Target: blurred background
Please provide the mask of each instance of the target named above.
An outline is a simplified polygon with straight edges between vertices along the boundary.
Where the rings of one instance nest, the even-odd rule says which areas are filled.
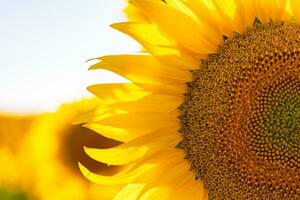
[[[85,62],[89,59],[109,54],[136,53],[140,48],[138,44],[128,37],[110,28],[109,24],[126,20],[123,10],[127,5],[125,0],[90,0],[86,1],[72,0],[0,0],[0,56],[1,60],[0,71],[0,200],[105,200],[111,199],[119,189],[93,184],[86,180],[81,174],[78,165],[78,161],[93,171],[107,176],[118,172],[118,166],[109,166],[91,159],[85,153],[82,147],[101,148],[109,148],[120,144],[119,142],[106,138],[94,132],[73,123],[79,116],[97,109],[101,109],[99,102],[86,90],[87,86],[98,83],[127,82],[127,80],[113,73],[104,70],[88,71],[88,67],[96,61]]]
[[[106,71],[95,71],[91,72],[87,71],[89,64],[84,62],[88,59],[98,57],[105,54],[115,54],[127,52],[128,53],[138,51],[138,45],[128,37],[109,27],[110,23],[123,21],[127,20],[122,12],[126,4],[125,0],[90,0],[86,1],[76,0],[29,0],[25,1],[21,0],[0,0],[0,23],[1,27],[0,36],[0,56],[1,60],[0,73],[0,111],[5,112],[30,113],[36,113],[48,111],[53,111],[60,103],[73,101],[90,95],[86,90],[86,86],[101,82],[114,82],[125,81],[122,78]]]

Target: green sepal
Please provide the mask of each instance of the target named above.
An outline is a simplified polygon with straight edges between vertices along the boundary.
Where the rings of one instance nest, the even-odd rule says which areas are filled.
[[[203,66],[206,62],[206,60],[204,59],[200,59],[200,62]]]
[[[258,17],[255,17],[253,24],[254,28],[255,27],[262,25],[262,23],[259,19]]]
[[[175,147],[175,148],[180,149],[184,149],[184,146],[182,141],[180,141]]]
[[[225,42],[230,38],[228,36],[224,35],[222,35],[224,43]]]

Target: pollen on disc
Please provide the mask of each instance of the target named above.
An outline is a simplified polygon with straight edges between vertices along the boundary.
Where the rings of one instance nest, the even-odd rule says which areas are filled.
[[[230,200],[235,199],[261,199],[280,200],[285,199],[296,200],[300,199],[300,48],[300,27],[293,23],[271,23],[257,25],[240,34],[235,34],[231,39],[227,39],[218,49],[215,54],[211,54],[207,59],[202,61],[202,65],[200,69],[192,71],[194,80],[187,84],[188,88],[184,103],[180,106],[182,126],[180,130],[184,137],[182,143],[186,152],[186,158],[191,161],[191,168],[198,178],[202,180],[212,199]]]

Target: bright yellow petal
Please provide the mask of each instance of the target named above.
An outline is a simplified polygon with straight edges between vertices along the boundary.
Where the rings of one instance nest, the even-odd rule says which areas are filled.
[[[177,44],[173,41],[164,37],[161,33],[156,27],[148,23],[126,22],[124,23],[117,23],[110,25],[114,28],[122,32],[127,34],[132,37],[140,43],[147,51],[167,65],[171,65],[175,66],[179,68],[188,68],[192,69],[198,66],[198,60],[188,55],[181,51]]]
[[[169,196],[171,191],[169,190],[167,186],[163,187],[158,187],[152,188],[145,192],[143,195],[140,199],[143,200],[153,200],[162,199],[160,200],[168,199]]]
[[[179,134],[176,134],[176,130],[171,131],[162,129],[158,131],[138,138],[129,142],[125,143],[113,148],[106,149],[86,148],[85,150],[88,155],[99,162],[106,163],[110,165],[123,165],[131,163],[135,161],[135,162],[141,158],[145,159],[148,155],[149,156],[154,153],[162,150],[168,148],[174,148],[181,137]]]
[[[131,133],[128,131],[124,129],[114,127],[105,125],[103,125],[100,123],[95,123],[91,122],[84,125],[83,126],[92,130],[108,138],[123,142],[126,142],[131,140],[139,136],[139,133],[138,135]]]
[[[152,56],[148,55],[113,55],[111,56],[106,56],[99,58],[100,62],[90,67],[90,69],[105,69],[110,70],[136,83],[139,82],[166,82],[174,80],[182,82],[187,82],[191,80],[191,74],[186,70],[181,70],[177,68],[171,67],[169,65],[165,65],[160,62]]]
[[[106,163],[110,165],[121,165],[128,164],[144,156],[149,149],[147,146],[142,146],[138,147],[128,147],[126,148],[118,147],[110,149],[102,149],[90,148],[86,148],[85,151],[90,157],[100,162]]]
[[[186,86],[183,84],[178,84],[177,82],[173,82],[173,83],[164,84],[156,83],[137,83],[137,85],[146,90],[155,94],[162,95],[166,95],[175,96],[179,97],[186,92]]]
[[[129,112],[138,112],[142,111],[155,112],[167,113],[178,109],[179,105],[183,102],[183,97],[176,96],[158,95],[148,95],[136,101],[126,102],[122,102],[111,105],[111,107]]]
[[[139,87],[131,83],[122,83],[118,84],[100,84],[87,87],[89,91],[100,98],[100,100],[106,103],[113,103],[121,101],[133,101],[138,99],[141,98],[149,93],[143,90]]]
[[[166,3],[172,7],[179,10],[192,18],[197,21],[198,20],[195,14],[185,5],[184,1],[180,0],[165,0]]]
[[[254,1],[256,8],[257,12],[257,16],[263,23],[267,23],[271,18],[274,21],[278,21],[283,20],[286,15],[287,0],[268,0],[266,1]]]
[[[255,8],[254,1],[252,0],[235,0],[237,6],[236,10],[236,14],[234,20],[234,21],[236,25],[237,32],[239,32],[241,33],[245,31],[247,27],[251,27],[252,26],[254,21],[257,14]]]
[[[119,115],[114,115],[112,116],[99,121],[101,123],[107,125],[133,130],[149,130],[164,127],[177,126],[179,123],[173,115],[169,114],[162,113],[140,112],[133,112],[135,113],[130,113]]]
[[[133,200],[138,199],[138,197],[144,186],[144,184],[128,184],[117,194],[113,200]]]
[[[130,183],[136,178],[142,174],[146,173],[146,172],[156,166],[153,164],[146,164],[136,168],[129,172],[125,174],[119,174],[112,176],[105,176],[97,174],[94,173],[90,171],[81,164],[79,162],[79,165],[80,169],[84,176],[92,182],[104,185],[110,185],[114,186],[115,185],[128,184]]]
[[[300,9],[299,11],[300,5],[300,1],[298,0],[290,0],[289,3],[290,1],[291,11],[292,9],[292,14],[296,19],[297,24],[300,25]]]
[[[214,32],[211,28],[199,23],[189,16],[183,13],[178,10],[164,4],[149,0],[135,0],[130,2],[147,13],[150,19],[154,21],[166,34],[172,38],[177,42],[183,46],[191,50],[201,54],[211,53],[215,51],[217,45],[221,43],[221,37]],[[175,20],[169,20],[171,19],[177,19]]]

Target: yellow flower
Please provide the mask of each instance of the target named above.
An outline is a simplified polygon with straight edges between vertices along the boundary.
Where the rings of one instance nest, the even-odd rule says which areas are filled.
[[[29,131],[37,116],[31,115],[22,115],[4,114],[0,114],[0,164],[0,200],[18,199],[23,200],[32,199],[34,195],[34,191],[30,189],[31,180],[28,180],[24,177],[22,161],[24,160],[20,154],[22,150],[21,145],[24,139],[27,135]]]
[[[100,98],[102,105],[95,111],[82,116],[79,123],[107,137],[123,143],[110,149],[86,148],[86,153],[99,162],[121,166],[121,170],[112,176],[94,172],[84,164],[80,165],[82,173],[91,181],[103,185],[123,187],[114,198],[118,200],[147,199],[193,199],[197,200],[268,199],[272,200],[289,199],[295,200],[300,198],[300,77],[300,16],[298,0],[169,0],[162,1],[151,0],[132,0],[131,3],[148,19],[137,22],[115,23],[112,27],[133,37],[146,49],[147,53],[138,55],[116,55],[104,56],[90,69],[108,69],[123,76],[133,82],[124,84],[102,84],[89,87],[90,91]]]
[[[111,195],[115,192],[113,188],[107,188],[92,184],[82,177],[77,162],[85,163],[89,168],[95,172],[100,172],[108,174],[114,173],[116,169],[95,161],[88,157],[84,152],[83,146],[92,147],[105,148],[112,147],[120,143],[119,142],[108,139],[88,129],[78,126],[74,126],[72,123],[78,116],[91,111],[98,105],[96,99],[90,99],[68,104],[62,105],[56,112],[52,113],[44,114],[38,117],[32,127],[22,147],[25,169],[17,169],[23,171],[27,178],[35,182],[31,186],[38,198],[42,200],[86,200],[111,199]],[[107,192],[99,194],[103,189]]]

